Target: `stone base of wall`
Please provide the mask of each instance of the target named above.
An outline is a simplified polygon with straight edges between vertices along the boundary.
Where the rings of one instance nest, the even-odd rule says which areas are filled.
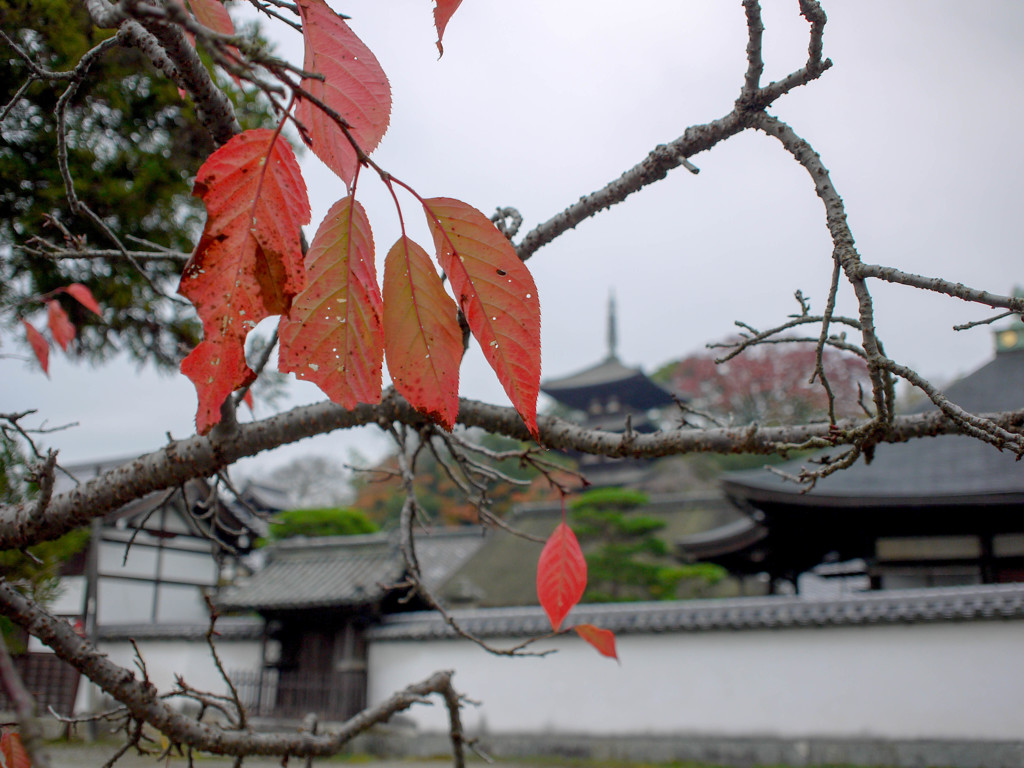
[[[1021,768],[1024,764],[1024,741],[887,740],[876,738],[829,738],[789,739],[773,737],[745,737],[694,735],[664,736],[626,736],[604,737],[544,734],[490,734],[477,736],[477,745],[486,755],[507,760],[519,760],[539,757],[657,763],[692,761],[739,768],[758,766],[822,766],[826,765],[881,766],[888,768]],[[446,734],[422,733],[399,727],[363,735],[352,746],[354,751],[390,758],[429,758],[450,754],[451,746]]]

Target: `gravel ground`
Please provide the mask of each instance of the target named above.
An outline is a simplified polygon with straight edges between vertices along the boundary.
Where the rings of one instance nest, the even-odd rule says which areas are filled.
[[[49,747],[53,768],[101,768],[116,750],[114,745],[77,745],[55,744]],[[318,766],[350,766],[354,768],[445,768],[451,764],[446,761],[389,761],[354,758],[333,758],[313,762]],[[188,764],[187,758],[175,756],[158,762],[154,756],[142,756],[129,752],[116,763],[116,768],[186,768]],[[195,760],[196,768],[216,768],[233,765],[233,759],[203,755]],[[277,768],[282,764],[279,758],[253,758],[245,759],[244,768]],[[288,764],[294,768],[303,768],[305,762],[300,759],[291,759]],[[503,763],[502,768],[527,768]]]

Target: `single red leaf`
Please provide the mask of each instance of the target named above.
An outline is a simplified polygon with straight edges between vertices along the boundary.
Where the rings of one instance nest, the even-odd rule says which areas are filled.
[[[338,15],[322,0],[297,0],[302,19],[305,51],[303,69],[323,75],[323,79],[302,78],[301,87],[339,114],[362,151],[368,155],[377,147],[388,128],[391,110],[391,91],[387,77],[373,54]],[[296,109],[296,117],[308,130],[314,153],[349,186],[352,182],[358,163],[357,153],[337,123],[309,100],[301,100]]]
[[[434,16],[436,29],[438,34],[438,39],[436,44],[439,51],[439,56],[443,56],[443,51],[442,39],[448,22],[460,5],[463,0],[435,0]]]
[[[537,592],[540,603],[549,617],[554,631],[558,632],[566,615],[581,599],[586,587],[587,577],[587,565],[575,534],[565,522],[561,522],[555,529],[544,546],[537,565]]]
[[[53,338],[60,346],[62,350],[67,351],[67,346],[75,338],[76,330],[66,312],[57,300],[51,300],[46,302],[48,317],[48,326]]]
[[[244,361],[244,343],[248,332],[267,316],[287,312],[292,298],[306,285],[300,241],[301,226],[309,222],[310,210],[304,182],[289,143],[264,129],[240,133],[210,156],[199,170],[193,192],[206,203],[207,219],[202,237],[184,271],[178,291],[192,301],[204,326],[204,341],[182,362],[182,371],[195,383],[198,395],[197,428],[202,435],[220,420],[220,406],[228,394],[251,380],[253,375]]]
[[[404,235],[391,249],[386,257],[383,282],[384,316],[383,329],[388,368],[396,390],[414,407],[449,431],[453,428],[458,411],[458,392],[459,370],[463,349],[462,336],[457,320],[457,306],[445,291],[442,282],[426,251]]]
[[[188,0],[188,4],[199,23],[211,30],[226,35],[234,35],[235,31],[230,15],[224,5],[218,0]]]
[[[197,432],[204,434],[220,421],[221,415],[220,407],[231,393],[255,380],[256,374],[245,364],[244,345],[210,341],[203,339],[181,363],[180,370],[196,385],[199,401],[196,417]]]
[[[439,263],[451,282],[453,292],[472,333],[480,344],[485,357],[497,375],[511,401],[535,439],[539,439],[536,417],[541,365],[540,340],[540,306],[536,286],[531,275],[506,238],[483,213],[463,202],[448,198],[432,198],[422,202],[432,233]]]
[[[380,401],[383,352],[382,301],[376,278],[373,242],[369,221],[361,204],[348,196],[334,204],[321,224],[306,255],[307,287],[294,299],[287,317],[282,319],[279,328],[279,369],[315,383],[335,402],[350,410],[358,403],[375,403]]]
[[[201,24],[211,30],[226,35],[234,35],[235,31],[232,20],[225,6],[218,0],[188,0],[192,13]],[[241,87],[241,80],[235,73],[230,74],[238,87]],[[195,42],[194,37],[186,29],[186,34],[194,46]],[[237,48],[229,46],[230,50],[237,54]]]
[[[62,290],[70,295],[84,307],[102,318],[101,309],[88,287],[80,283],[73,283]]]
[[[590,624],[579,624],[572,627],[580,637],[596,649],[602,655],[618,660],[615,643],[615,636],[612,631],[594,626]]]
[[[31,768],[31,760],[24,746],[20,736],[17,732],[10,731],[6,730],[0,738],[0,754],[4,759],[3,764],[5,768]]]
[[[49,345],[45,338],[36,328],[26,321],[22,320],[23,325],[25,326],[27,338],[40,365],[44,372],[48,375]]]

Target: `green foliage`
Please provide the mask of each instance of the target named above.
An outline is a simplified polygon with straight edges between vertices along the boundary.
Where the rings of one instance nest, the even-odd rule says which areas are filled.
[[[56,297],[79,331],[75,351],[97,361],[121,348],[138,359],[176,367],[183,353],[197,344],[200,329],[191,312],[166,297],[174,291],[183,263],[170,259],[145,262],[145,277],[128,263],[105,260],[56,260],[32,254],[22,248],[38,236],[65,246],[65,236],[48,222],[59,220],[75,237],[84,236],[90,248],[116,247],[96,225],[71,213],[57,159],[55,108],[68,83],[34,80],[6,118],[0,138],[0,303],[12,310],[4,313],[9,323],[42,307],[37,298],[73,282],[85,283],[105,312],[102,321],[66,295]],[[189,252],[202,220],[202,208],[191,195],[192,175],[215,146],[187,100],[181,97],[173,83],[155,71],[145,55],[135,48],[115,46],[94,63],[67,109],[68,162],[78,197],[118,235],[140,238],[173,250]],[[0,0],[0,17],[8,34],[40,65],[54,71],[72,70],[82,55],[111,33],[93,28],[83,3],[72,0]],[[30,73],[24,61],[9,48],[0,56],[0,104],[9,104]],[[270,116],[264,103],[233,91],[240,123],[251,126]]]
[[[672,562],[667,544],[655,535],[667,525],[663,520],[637,513],[648,501],[647,495],[639,491],[619,488],[601,488],[584,493],[570,504],[573,526],[583,548],[588,568],[588,586],[583,600],[591,602],[614,602],[638,600],[666,600],[678,597],[682,584],[687,581],[713,585],[726,575],[722,568],[708,564],[684,565]]]
[[[29,469],[24,454],[20,451],[17,443],[5,433],[0,432],[0,504],[14,504],[19,503],[31,497],[33,490]]]
[[[15,550],[0,551],[0,578],[8,581],[33,599],[44,604],[58,595],[61,566],[70,558],[84,549],[89,541],[89,529],[77,529],[57,539],[32,546],[26,552]],[[9,504],[30,500],[37,492],[27,460],[15,441],[5,434],[0,433],[0,503]],[[19,652],[23,649],[17,639],[20,634],[6,618],[0,621],[0,632],[11,647]]]
[[[270,540],[276,541],[299,536],[315,537],[324,536],[343,536],[373,533],[379,530],[378,526],[369,519],[364,512],[358,509],[333,507],[329,508],[299,509],[280,512],[271,519]]]
[[[14,584],[35,600],[45,603],[58,595],[60,571],[61,567],[69,558],[85,549],[89,540],[89,530],[83,528],[68,533],[58,539],[41,543],[30,547],[26,553],[21,551],[0,551],[0,578]]]

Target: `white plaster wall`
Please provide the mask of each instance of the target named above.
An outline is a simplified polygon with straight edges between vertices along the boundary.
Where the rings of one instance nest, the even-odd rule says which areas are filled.
[[[369,703],[376,704],[395,691],[440,669],[454,669],[456,689],[483,705],[463,710],[465,727],[495,733],[706,734],[796,737],[827,736],[870,736],[894,738],[1020,739],[1024,733],[1024,622],[980,622],[619,636],[620,665],[599,655],[574,636],[539,644],[539,648],[556,647],[559,653],[543,658],[493,657],[467,641],[375,641],[369,647]],[[443,731],[447,725],[444,707],[438,702],[433,707],[417,706],[405,713],[424,731]]]
[[[137,642],[151,681],[162,694],[175,687],[175,675],[181,675],[188,684],[198,689],[224,695],[228,693],[227,687],[215,665],[205,640],[192,641],[142,640]],[[217,644],[218,655],[227,671],[259,669],[261,663],[260,644],[259,640],[219,640]],[[101,642],[99,648],[115,663],[134,671],[138,679],[135,651],[129,642]],[[76,711],[93,711],[99,708],[99,691],[83,678],[76,704]]]

